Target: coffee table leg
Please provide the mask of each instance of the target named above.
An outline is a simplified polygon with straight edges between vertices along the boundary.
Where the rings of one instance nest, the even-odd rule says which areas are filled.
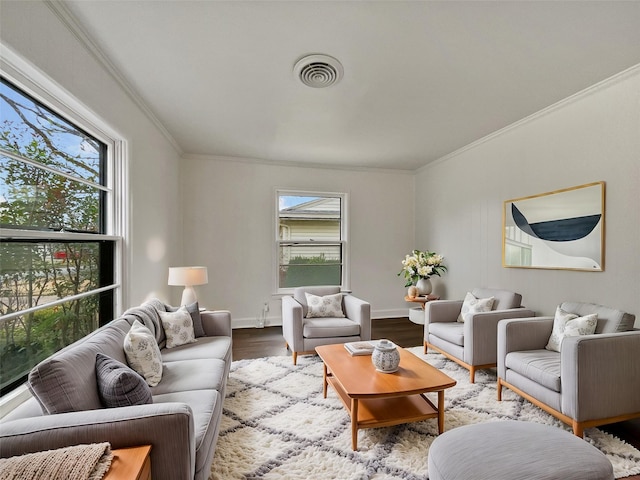
[[[358,417],[358,399],[352,398],[351,401],[351,416],[352,444],[352,448],[355,452],[357,449],[357,445],[358,425],[357,421]]]
[[[438,428],[439,434],[443,433],[444,431],[444,390],[440,390],[439,392],[438,390]]]
[[[327,388],[328,384],[327,379],[327,366],[324,362],[323,364],[323,398],[327,398]]]

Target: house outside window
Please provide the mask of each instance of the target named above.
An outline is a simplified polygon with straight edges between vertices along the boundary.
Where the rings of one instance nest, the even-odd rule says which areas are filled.
[[[277,214],[276,231],[277,266],[276,280],[278,293],[290,293],[294,287],[317,285],[338,285],[344,289],[348,289],[347,234],[347,195],[343,193],[322,193],[302,191],[277,190],[276,195]]]
[[[113,318],[115,298],[118,291],[116,263],[121,254],[119,237],[115,235],[114,155],[115,141],[101,134],[92,132],[93,126],[54,110],[54,106],[37,99],[3,77],[0,84],[0,394],[5,394],[24,382],[31,368],[48,356],[90,333]]]

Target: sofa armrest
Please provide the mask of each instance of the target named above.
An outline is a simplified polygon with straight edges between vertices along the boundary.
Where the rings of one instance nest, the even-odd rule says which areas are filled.
[[[192,480],[195,472],[195,442],[194,423],[191,409],[184,403],[159,403],[147,405],[92,410],[31,417],[0,423],[0,457],[5,458],[17,455],[81,444],[109,442],[113,449],[144,445],[152,445],[151,462],[154,480]]]
[[[291,296],[286,295],[282,297],[282,325],[283,335],[287,343],[291,348],[294,351],[298,352],[303,351],[303,309],[301,304]]]
[[[344,295],[343,300],[346,317],[360,325],[360,336],[362,340],[371,340],[371,323],[370,304],[367,302],[352,295]]]
[[[565,338],[562,343],[561,358],[562,412],[579,421],[613,417],[640,412],[640,361],[637,356],[640,351],[640,331],[631,331],[608,334],[599,334]]]
[[[208,310],[201,312],[201,317],[203,326],[206,336],[232,336],[231,315],[229,311],[225,310],[207,311]]]
[[[554,317],[545,317],[507,319],[499,321],[498,326],[497,360],[498,376],[504,379],[506,372],[504,363],[506,355],[511,352],[520,351],[544,349],[547,344],[552,331]]]
[[[497,334],[498,324],[502,319],[525,318],[535,317],[535,312],[522,307],[518,308],[475,313],[470,315],[464,323],[464,361],[473,365],[486,365],[496,363],[497,349]]]

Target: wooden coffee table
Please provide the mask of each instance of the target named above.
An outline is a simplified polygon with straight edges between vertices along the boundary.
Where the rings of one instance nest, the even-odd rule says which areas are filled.
[[[351,416],[352,444],[353,450],[357,450],[357,435],[359,429],[390,426],[405,423],[415,422],[438,417],[438,433],[444,432],[444,390],[455,385],[456,381],[405,349],[399,348],[400,356],[399,369],[394,373],[383,373],[376,371],[369,355],[361,356],[351,356],[345,349],[343,344],[316,346],[316,351],[323,361],[323,394],[326,399],[328,384],[331,384]],[[438,405],[436,406],[423,394],[427,392],[438,392]]]

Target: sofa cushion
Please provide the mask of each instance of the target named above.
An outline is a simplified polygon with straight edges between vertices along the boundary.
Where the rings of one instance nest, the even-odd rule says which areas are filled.
[[[170,349],[161,349],[162,362],[169,362],[173,361],[214,358],[224,360],[230,363],[232,354],[232,344],[231,337],[223,336],[218,336],[214,337],[201,337],[197,339],[195,343],[188,344]]]
[[[556,392],[561,392],[561,376],[560,353],[548,350],[530,350],[526,351],[511,352],[506,355],[505,360],[505,365],[508,369],[512,370],[529,379],[547,388]]]
[[[149,386],[154,386],[158,384],[162,377],[162,364],[160,350],[151,331],[139,322],[135,320],[129,331],[126,335],[123,344],[127,362],[132,368],[144,378]]]
[[[98,389],[98,392],[103,405],[107,408],[147,404],[152,403],[152,396],[151,391],[144,378],[126,365],[99,352],[96,356],[96,363],[95,365]]]
[[[576,314],[578,316],[585,316],[591,314],[597,314],[598,320],[595,333],[614,333],[632,330],[634,327],[635,315],[612,308],[601,305],[589,303],[571,302],[563,302],[560,306],[564,311]]]
[[[462,323],[466,321],[469,317],[475,313],[488,312],[492,310],[495,299],[494,297],[478,298],[470,292],[467,292],[462,305],[461,311],[457,319],[458,322]]]
[[[84,338],[63,349],[44,360],[32,369],[28,377],[28,387],[41,406],[44,413],[49,414],[98,409],[103,408],[98,392],[95,368],[96,353],[103,353],[123,363],[126,361],[122,345],[129,325],[124,319],[113,321]]]
[[[303,326],[303,337],[308,338],[346,337],[360,335],[360,326],[355,322],[346,318],[305,318]]]
[[[456,345],[464,346],[464,324],[456,322],[436,322],[428,324],[428,328],[429,334],[433,335]]]
[[[179,309],[173,312],[159,312],[163,327],[165,331],[166,341],[166,348],[170,349],[179,346],[195,342],[195,336],[193,326],[193,322],[190,315],[185,306],[181,306]]]
[[[224,387],[228,365],[225,361],[217,359],[197,359],[195,360],[185,360],[172,362],[168,362],[164,364],[162,381],[156,386],[151,388],[151,392],[154,397],[157,395],[174,392],[204,389],[211,389],[220,391]]]
[[[344,317],[342,306],[342,294],[340,293],[329,295],[319,296],[305,292],[305,295],[307,303],[307,318],[323,318],[332,317],[337,318]]]
[[[579,317],[575,314],[564,311],[558,305],[554,318],[553,329],[545,349],[560,352],[563,339],[572,336],[589,335],[595,333],[597,322],[597,314],[591,314],[583,317]]]
[[[193,323],[194,333],[196,338],[205,336],[205,334],[201,317],[199,305],[197,301],[185,307],[190,314]],[[180,307],[176,307],[168,305],[165,305],[165,310],[168,312],[173,312],[177,311]]]

